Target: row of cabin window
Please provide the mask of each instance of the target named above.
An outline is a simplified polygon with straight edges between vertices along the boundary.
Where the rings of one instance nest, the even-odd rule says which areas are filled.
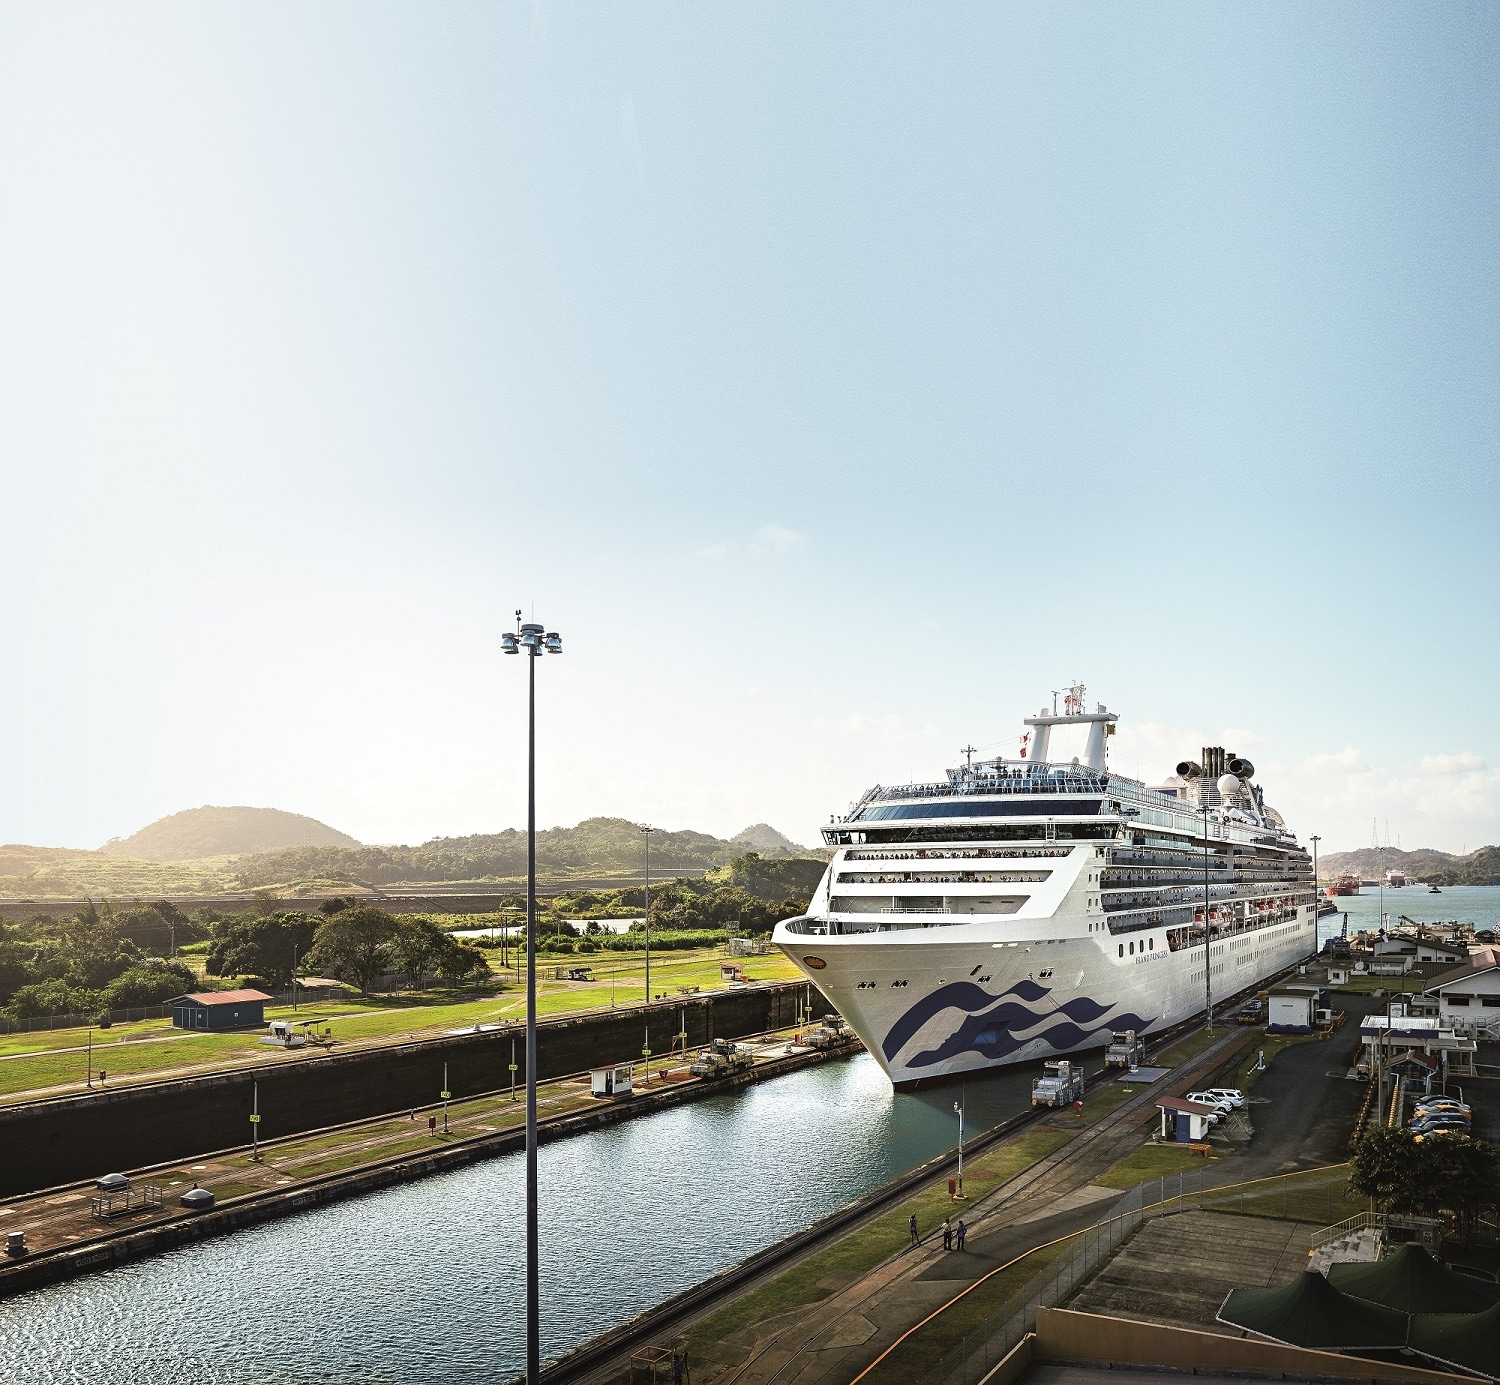
[[[1141,943],[1140,951],[1145,952],[1149,950],[1154,952],[1154,938],[1151,938]],[[1130,955],[1136,954],[1136,942],[1132,940],[1128,943]],[[1126,943],[1119,943],[1119,956],[1122,957],[1126,956]]]

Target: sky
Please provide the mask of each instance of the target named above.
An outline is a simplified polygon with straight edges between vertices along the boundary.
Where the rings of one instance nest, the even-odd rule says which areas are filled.
[[[562,634],[566,653],[538,666],[538,817],[544,826],[605,814],[726,835],[763,820],[804,843],[870,785],[939,777],[964,745],[1015,755],[1024,717],[1074,679],[1121,716],[1111,765],[1152,782],[1211,742],[1253,757],[1270,801],[1327,852],[1382,841],[1460,851],[1500,840],[1500,559],[1500,8],[1488,4],[640,5],[281,3],[51,5],[18,0],[0,21],[0,841],[92,847],[187,806],[249,803],[311,814],[367,842],[412,842],[524,824],[526,667],[498,650],[517,608]]]

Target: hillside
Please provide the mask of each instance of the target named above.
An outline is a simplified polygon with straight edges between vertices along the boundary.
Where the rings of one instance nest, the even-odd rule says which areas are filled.
[[[1442,885],[1500,884],[1500,846],[1486,846],[1463,857],[1431,849],[1404,851],[1393,848],[1364,848],[1349,852],[1333,853],[1320,857],[1319,874],[1326,883],[1345,871],[1362,879],[1379,879],[1390,869],[1400,869],[1409,880]]]
[[[421,845],[347,848],[300,847],[254,856],[234,863],[242,886],[252,888],[311,878],[376,885],[517,879],[526,872],[526,833],[509,829],[500,833],[436,839]],[[638,825],[625,819],[600,817],[585,820],[574,827],[545,829],[537,834],[537,869],[551,876],[638,875],[644,868],[644,844]],[[762,844],[754,848],[765,858],[804,856],[808,853],[762,823],[729,840],[691,831],[655,831],[650,837],[651,874],[661,879],[677,873],[702,873],[744,854],[746,838]]]
[[[775,857],[792,856],[805,857],[809,855],[807,849],[794,842],[768,824],[761,822],[745,828],[728,841],[739,852],[755,852],[764,857]]]
[[[220,856],[262,853],[290,847],[334,848],[358,848],[358,841],[310,817],[269,808],[205,806],[169,815],[146,826],[129,837],[113,839],[99,850],[108,855],[149,862],[197,861]]]

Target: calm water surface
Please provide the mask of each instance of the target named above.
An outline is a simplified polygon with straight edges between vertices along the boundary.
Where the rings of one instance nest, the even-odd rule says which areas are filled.
[[[521,1158],[518,1154],[269,1224],[0,1303],[0,1381],[128,1384],[190,1381],[197,1385],[331,1385],[335,1382],[399,1382],[403,1385],[494,1385],[522,1370]],[[859,1055],[541,1148],[543,1356],[556,1356],[783,1237],[955,1144],[957,1086],[914,1095],[894,1093],[872,1059]],[[991,1127],[1027,1104],[1034,1064],[965,1083],[966,1133]]]
[[[1398,924],[1402,915],[1418,922],[1439,923],[1454,921],[1468,922],[1478,929],[1500,927],[1500,886],[1468,886],[1444,887],[1440,894],[1431,894],[1426,886],[1408,886],[1397,889],[1386,889],[1383,893],[1384,912],[1389,926]],[[1342,897],[1333,901],[1342,913],[1348,913],[1348,930],[1351,935],[1361,929],[1374,930],[1380,926],[1382,899],[1379,889],[1364,888],[1359,896]],[[1339,932],[1344,922],[1338,914],[1319,919],[1319,942]]]

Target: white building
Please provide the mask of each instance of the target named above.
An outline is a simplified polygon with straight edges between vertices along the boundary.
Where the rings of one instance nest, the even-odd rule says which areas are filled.
[[[1484,1029],[1500,1035],[1500,958],[1494,949],[1482,949],[1471,955],[1468,964],[1438,977],[1424,991],[1424,996],[1437,1002],[1437,1016],[1441,1025],[1467,1035]]]

